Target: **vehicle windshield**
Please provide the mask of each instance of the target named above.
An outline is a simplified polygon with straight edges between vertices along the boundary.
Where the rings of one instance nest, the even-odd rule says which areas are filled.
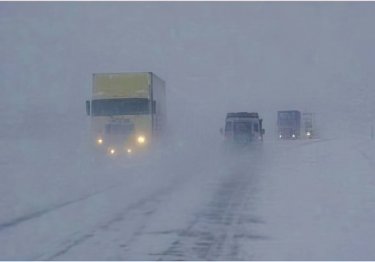
[[[305,127],[308,128],[312,128],[312,122],[305,122]]]
[[[279,113],[278,117],[279,125],[293,125],[295,123],[296,119],[296,117],[294,113],[292,112],[282,112],[284,113]]]
[[[250,134],[251,132],[251,123],[249,122],[234,122],[233,125],[233,129],[235,134]]]
[[[105,116],[126,115],[141,115],[150,113],[150,104],[149,99],[143,98],[125,98],[121,99],[108,99],[92,100],[92,116]]]

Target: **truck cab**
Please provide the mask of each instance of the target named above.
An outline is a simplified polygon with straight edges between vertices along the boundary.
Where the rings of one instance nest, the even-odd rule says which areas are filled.
[[[281,139],[296,139],[300,138],[301,126],[301,115],[300,111],[294,110],[288,110],[284,111],[278,111],[277,114],[277,118],[278,138]]]
[[[151,72],[125,72],[123,73],[99,73],[93,75],[92,99],[86,102],[86,111],[91,120],[91,133],[92,141],[96,148],[106,153],[111,156],[124,155],[128,156],[149,151],[151,144],[155,144],[161,141],[165,130],[166,116],[165,82],[160,78]]]
[[[308,139],[314,138],[315,137],[314,126],[314,114],[310,112],[304,112],[302,115],[303,125],[303,129],[304,137]]]
[[[257,143],[262,141],[265,131],[262,126],[262,119],[260,119],[258,113],[239,112],[237,113],[229,113],[226,115],[225,124],[224,134],[226,143],[237,145],[249,145],[253,143]]]

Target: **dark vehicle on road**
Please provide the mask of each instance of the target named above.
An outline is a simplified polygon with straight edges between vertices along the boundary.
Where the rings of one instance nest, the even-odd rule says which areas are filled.
[[[305,137],[306,138],[310,139],[315,137],[314,127],[314,123],[313,118],[314,120],[314,114],[309,112],[304,112],[302,115],[303,128],[303,132]]]
[[[235,145],[245,146],[253,143],[262,142],[265,131],[262,126],[262,119],[260,119],[258,113],[239,112],[237,113],[228,113],[226,117],[224,135],[226,144]]]
[[[301,128],[301,114],[299,111],[295,110],[290,110],[286,111],[278,111],[277,114],[277,123],[278,135],[279,139],[296,139],[300,138]]]

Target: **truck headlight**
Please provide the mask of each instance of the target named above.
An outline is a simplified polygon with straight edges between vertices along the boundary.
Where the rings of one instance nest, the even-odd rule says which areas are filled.
[[[98,138],[96,141],[97,144],[99,145],[103,144],[103,139],[102,138]]]
[[[140,136],[137,138],[137,142],[140,144],[144,144],[146,140],[144,136]]]
[[[108,151],[110,155],[114,155],[116,152],[117,151],[113,148],[109,148],[109,150]]]

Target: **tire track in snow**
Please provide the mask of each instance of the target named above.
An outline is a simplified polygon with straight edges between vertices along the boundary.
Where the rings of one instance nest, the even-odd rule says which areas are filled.
[[[249,205],[248,193],[253,194],[252,180],[250,176],[254,174],[243,172],[237,173],[233,173],[231,178],[220,185],[212,200],[209,205],[205,207],[206,211],[200,212],[186,228],[178,233],[178,238],[165,251],[158,254],[151,254],[159,258],[156,260],[217,260],[222,258],[231,260],[235,260],[239,252],[238,242],[244,238],[256,240],[261,240],[267,238],[247,232],[248,226],[252,223],[264,223],[261,220],[248,213]]]
[[[153,188],[153,192],[126,207],[107,221],[83,232],[76,234],[69,240],[52,252],[52,255],[43,254],[32,260],[54,260],[65,259],[71,251],[76,248],[80,252],[86,247],[83,245],[89,241],[94,240],[109,231],[111,227],[115,229],[115,225],[120,224],[127,220],[136,221],[138,222],[123,236],[127,239],[123,239],[120,248],[124,249],[137,239],[142,233],[144,229],[147,225],[147,221],[152,218],[152,214],[159,208],[164,199],[180,189],[179,188],[184,187],[186,182],[190,181],[193,178],[190,176],[173,175],[172,179],[168,179],[169,183]],[[173,174],[180,174],[180,165],[175,165],[172,171],[168,168],[165,172]],[[199,173],[200,168],[199,164],[196,164],[197,174]],[[181,164],[185,163],[185,158],[181,158]]]
[[[133,213],[141,213],[136,215],[137,221],[142,221],[138,227],[134,228],[130,236],[128,242],[137,237],[145,226],[147,220],[154,211],[158,209],[158,203],[162,202],[162,197],[168,195],[175,189],[175,185],[173,183],[170,185],[162,188],[134,203],[130,205],[109,220],[97,226],[78,235],[80,236],[72,237],[70,240],[66,241],[67,243],[62,246],[58,247],[56,251],[52,252],[52,255],[48,255],[44,254],[42,256],[38,256],[35,260],[58,260],[62,256],[66,254],[74,248],[84,243],[90,239],[96,236],[101,232],[105,231],[116,224],[121,222],[132,216]],[[141,211],[146,211],[144,212],[139,212]]]
[[[30,220],[35,219],[52,212],[68,206],[73,204],[87,200],[93,197],[104,193],[115,188],[119,187],[121,185],[112,185],[112,186],[105,188],[105,189],[94,192],[81,197],[55,205],[49,207],[38,211],[21,216],[12,220],[11,221],[0,224],[0,232],[4,230],[18,225],[24,222],[26,222]]]

